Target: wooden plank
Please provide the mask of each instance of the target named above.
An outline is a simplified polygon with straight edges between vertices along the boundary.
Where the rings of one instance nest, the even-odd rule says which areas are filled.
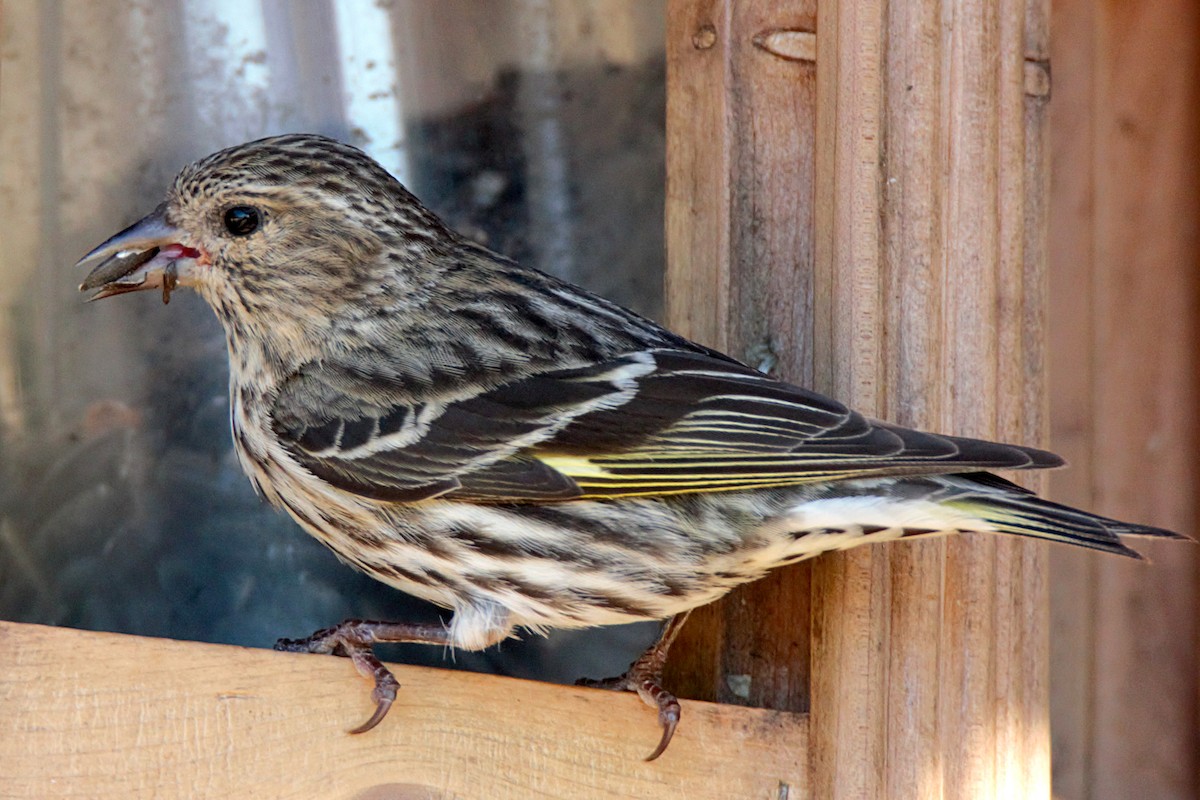
[[[1009,414],[999,420],[999,432],[1018,437],[1020,441],[1047,444],[1050,439],[1049,393],[1046,372],[1048,362],[1050,153],[1049,103],[1051,95],[1050,58],[1051,0],[1026,0],[1023,20],[1017,15],[1005,15],[1024,26],[1008,29],[1009,76],[1006,103],[1024,106],[1022,129],[1010,129],[1010,142],[1001,147],[1024,148],[1023,164],[1012,164],[1013,173],[1022,168],[1020,192],[1022,213],[1019,262],[1020,286],[1000,302],[1016,296],[1021,312],[1019,339],[1011,345],[1021,356],[1001,368],[1020,377],[1023,393],[1012,395]],[[1012,578],[1004,583],[995,648],[1013,656],[1002,661],[997,692],[1019,709],[1001,723],[999,788],[1004,792],[1012,785],[1047,794],[1051,781],[1049,638],[1050,620],[1049,597],[1050,571],[1048,547],[1010,542]],[[1044,494],[1049,482],[1046,473],[1027,473],[1013,479]],[[1023,62],[1018,69],[1015,62],[1019,56]]]
[[[658,738],[653,716],[636,696],[467,673],[394,665],[403,688],[390,715],[378,729],[355,737],[344,732],[370,713],[368,687],[345,660],[0,622],[0,795],[17,797],[114,798],[294,797],[299,798],[507,798],[574,797],[805,798],[807,721],[803,715],[685,701],[683,722],[668,752],[649,765],[641,760]]]
[[[1035,62],[1045,57],[1045,4],[966,2],[947,10],[935,2],[905,4],[824,0],[818,5],[816,98],[802,90],[811,73],[796,72],[771,96],[771,75],[745,56],[741,9],[760,5],[677,0],[669,6],[668,219],[670,318],[684,332],[744,358],[763,351],[787,359],[781,373],[880,415],[943,430],[1035,440],[1045,429],[1043,383],[1044,247],[1043,112],[1023,94],[1028,82],[1044,100],[1045,74]],[[819,560],[814,569],[812,685],[814,794],[821,797],[1034,795],[1048,791],[1044,549],[1033,544],[976,540],[867,550]],[[727,697],[722,680],[746,653],[802,659],[802,643],[785,654],[773,646],[796,629],[794,598],[764,582],[765,595],[739,594],[693,623],[678,670],[702,696]],[[803,225],[812,218],[812,237],[788,240],[778,225]],[[809,131],[814,138],[815,162],[789,149]],[[757,701],[789,702],[786,693],[766,692]],[[791,38],[812,30],[806,15]],[[735,627],[729,607],[745,608]],[[773,101],[754,106],[757,91]]]
[[[814,335],[814,385],[867,413],[880,414],[884,409],[886,368],[882,354],[885,307],[882,295],[885,212],[883,162],[885,103],[885,4],[879,0],[822,0],[818,8],[817,181]],[[913,796],[927,796],[929,773],[938,781],[940,769],[928,770],[928,757],[940,764],[936,728],[929,728],[929,709],[915,703],[910,727],[890,727],[887,684],[890,646],[900,640],[890,637],[893,602],[889,574],[893,554],[884,548],[868,548],[821,558],[813,567],[812,787],[815,795],[825,798],[887,797],[892,789],[887,750],[893,733],[920,739],[917,748],[924,747],[927,756],[912,765],[898,764],[897,780],[918,779],[907,788]],[[937,640],[926,638],[918,648],[923,656]],[[918,671],[909,676],[920,685],[929,674]],[[886,32],[903,37],[903,27]]]
[[[1025,98],[1027,56],[1045,48],[1044,4],[823,2],[818,25],[817,385],[860,407],[901,422],[959,433],[1036,442],[1045,428],[1043,370],[1045,183],[1040,177],[1044,114]],[[907,796],[926,797],[1040,796],[1049,789],[1044,547],[1021,542],[971,537],[822,558],[815,566],[812,721],[814,795],[825,797]]]
[[[811,49],[816,10],[811,0],[731,2],[727,0],[670,0],[668,7],[668,96],[667,307],[669,324],[678,331],[796,382],[812,383],[812,232],[814,63],[805,56]],[[801,565],[739,589],[723,602],[697,611],[684,630],[668,667],[668,685],[685,696],[793,710],[805,710],[808,699],[809,567]]]
[[[873,61],[873,68],[883,70],[883,101],[869,96],[861,102],[882,103],[882,141],[885,164],[869,202],[854,197],[847,201],[852,213],[876,213],[882,218],[881,243],[872,245],[879,262],[865,267],[880,274],[881,290],[863,294],[879,303],[883,324],[873,335],[879,340],[881,377],[874,378],[877,397],[864,396],[879,415],[910,425],[931,428],[944,426],[942,400],[935,388],[946,383],[943,353],[943,304],[937,299],[945,280],[944,185],[931,177],[943,169],[943,62],[930,54],[930,43],[940,40],[941,11],[937,3],[887,3],[885,68]],[[878,570],[859,591],[881,595],[887,640],[878,675],[866,690],[849,681],[844,690],[860,703],[873,703],[881,694],[885,702],[887,734],[883,746],[883,796],[939,796],[943,790],[944,754],[939,743],[939,648],[935,646],[942,633],[942,597],[940,591],[945,556],[942,542],[891,549]],[[872,125],[861,137],[869,142],[874,132]],[[850,68],[862,68],[866,62],[857,58]],[[869,163],[864,159],[859,167],[870,175]],[[853,744],[842,748],[853,753]]]
[[[1195,456],[1200,434],[1193,410],[1200,399],[1196,358],[1200,347],[1200,227],[1195,210],[1200,199],[1200,172],[1195,157],[1200,131],[1196,73],[1200,66],[1200,5],[1190,0],[1093,4],[1064,2],[1056,13],[1055,26],[1075,33],[1056,50],[1055,78],[1070,103],[1056,111],[1056,152],[1070,153],[1055,172],[1055,270],[1062,270],[1054,308],[1065,316],[1055,329],[1053,381],[1065,399],[1054,433],[1076,452],[1078,477],[1055,481],[1055,495],[1069,502],[1087,502],[1100,512],[1194,533],[1197,521]],[[1107,559],[1060,556],[1054,582],[1065,587],[1056,597],[1056,694],[1056,751],[1068,759],[1056,773],[1056,789],[1064,798],[1145,797],[1183,798],[1200,796],[1200,713],[1197,708],[1200,645],[1195,638],[1200,604],[1200,557],[1192,548],[1147,542],[1139,547],[1155,562],[1153,567]]]
[[[1098,510],[1126,518],[1150,521],[1193,533],[1196,529],[1197,446],[1200,433],[1193,411],[1200,403],[1196,354],[1200,351],[1200,261],[1198,257],[1200,182],[1195,148],[1200,136],[1196,75],[1200,70],[1200,6],[1189,0],[1144,2],[1106,4],[1097,48],[1107,55],[1098,76],[1106,112],[1097,119],[1097,172],[1104,184],[1097,194],[1097,251],[1103,263],[1096,286],[1097,317],[1092,351],[1098,361],[1095,391],[1094,477]],[[1197,632],[1199,559],[1194,551],[1163,542],[1141,548],[1156,563],[1152,574],[1141,565],[1103,560],[1098,571],[1094,785],[1097,796],[1196,797],[1200,792],[1200,718],[1197,713]]]
[[[1050,476],[1050,492],[1054,498],[1089,509],[1096,507],[1092,483],[1093,370],[1096,362],[1091,355],[1095,317],[1093,283],[1095,279],[1095,188],[1096,18],[1102,7],[1091,0],[1054,0],[1051,56],[1054,78],[1051,112],[1050,285],[1050,347],[1051,443],[1071,466]],[[1096,555],[1069,548],[1051,549],[1051,654],[1052,784],[1055,797],[1065,800],[1088,799],[1092,770],[1092,732],[1094,684],[1095,625]]]
[[[728,113],[726,46],[722,37],[728,38],[728,10],[721,1],[668,0],[666,146],[667,154],[665,307],[668,326],[686,336],[725,351],[729,347],[728,322],[730,267],[730,181]],[[726,684],[722,671],[722,649],[725,630],[723,608],[729,599],[694,610],[678,639],[666,669],[665,680],[679,696],[718,701]]]

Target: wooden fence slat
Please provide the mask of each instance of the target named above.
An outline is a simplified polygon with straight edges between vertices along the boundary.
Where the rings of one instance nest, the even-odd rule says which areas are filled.
[[[668,9],[668,305],[670,321],[684,332],[758,365],[763,353],[781,376],[832,394],[866,411],[908,423],[967,435],[1004,436],[1033,443],[1044,433],[1045,182],[1043,157],[1046,30],[1044,0],[887,3],[876,0],[822,0],[816,5],[718,0],[672,0]],[[791,569],[736,594],[692,621],[671,685],[728,701],[730,677],[751,683],[745,700],[790,706],[810,700],[771,677],[786,670],[811,671],[813,792],[820,797],[1035,795],[1049,790],[1044,546],[977,538],[865,550],[819,559],[812,568],[812,656],[803,643],[778,647],[801,630],[794,591],[809,574]],[[797,57],[761,61],[768,37],[758,28],[791,29]]]
[[[1098,510],[1195,533],[1198,433],[1196,422],[1200,303],[1197,203],[1200,198],[1200,115],[1197,111],[1196,75],[1200,67],[1200,8],[1191,0],[1106,4],[1099,34],[1104,61],[1096,67],[1106,110],[1097,120],[1097,253],[1104,266],[1097,275],[1095,340],[1090,345],[1099,365],[1095,383],[1094,480]],[[1140,565],[1107,560],[1098,565],[1094,779],[1097,794],[1185,797],[1200,791],[1200,719],[1197,714],[1198,559],[1196,553],[1162,541],[1142,548],[1156,564],[1151,575]],[[1151,459],[1156,469],[1141,469]]]
[[[1051,476],[1050,487],[1055,499],[1095,509],[1095,495],[1091,488],[1092,458],[1091,422],[1095,414],[1092,391],[1094,360],[1086,355],[1091,349],[1096,256],[1094,245],[1095,78],[1096,40],[1094,25],[1102,6],[1088,0],[1055,0],[1051,62],[1054,75],[1051,127],[1050,292],[1054,309],[1049,322],[1051,346],[1050,373],[1052,444],[1071,466]],[[1093,554],[1057,547],[1051,551],[1051,694],[1053,790],[1063,800],[1090,798],[1092,703],[1095,637],[1093,608],[1098,560]]]
[[[1200,399],[1200,217],[1200,104],[1200,5],[1192,0],[1092,3],[1063,0],[1055,4],[1054,141],[1052,379],[1055,404],[1054,440],[1073,461],[1072,469],[1054,477],[1054,497],[1117,517],[1159,525],[1196,535],[1199,432],[1195,411]],[[1063,799],[1120,797],[1193,798],[1200,795],[1200,646],[1196,636],[1200,605],[1200,553],[1173,542],[1141,542],[1138,547],[1154,565],[1064,553],[1054,555],[1055,790]]]
[[[441,800],[450,798],[651,797],[798,799],[806,798],[806,716],[686,701],[676,740],[657,762],[642,761],[659,736],[653,713],[632,695],[427,668],[393,666],[403,688],[388,718],[375,730],[357,737],[344,732],[370,713],[369,687],[346,660],[0,622],[0,796],[78,798],[353,798],[379,800]]]
[[[882,331],[886,312],[882,296],[882,238],[885,224],[883,154],[887,88],[884,67],[887,21],[885,4],[879,0],[822,0],[818,8],[817,167],[814,386],[868,413],[881,414],[886,394]],[[924,750],[927,756],[912,764],[897,763],[897,776],[888,774],[889,725],[887,683],[894,603],[889,578],[893,554],[884,548],[865,548],[818,559],[813,568],[812,721],[812,779],[814,795],[829,798],[886,797],[895,781],[910,782],[909,792],[922,797],[941,776],[929,766],[940,764],[936,725],[930,726],[936,705],[914,703],[912,725],[894,732],[919,739],[911,749],[896,741],[902,751]],[[920,664],[907,664],[919,670],[910,675],[914,693],[923,694],[936,673],[919,671]],[[935,638],[926,638],[919,651],[936,659]]]
[[[1045,49],[1044,2],[893,3],[822,0],[818,25],[817,387],[887,419],[948,432],[1036,443],[1044,431],[1044,181],[1041,177],[1044,113],[1025,96],[1027,59]],[[825,797],[980,797],[1039,796],[1049,791],[1044,546],[989,537],[968,537],[821,558],[815,563],[812,723],[814,795]]]
[[[811,383],[814,131],[815,65],[810,58],[816,14],[813,0],[668,0],[667,211],[667,317],[672,329],[798,383]],[[685,628],[668,664],[667,684],[684,696],[801,711],[808,706],[809,568],[803,565],[783,570],[734,592],[723,602],[696,611]]]

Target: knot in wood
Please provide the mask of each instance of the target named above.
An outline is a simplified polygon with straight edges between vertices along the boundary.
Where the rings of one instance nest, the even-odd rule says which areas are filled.
[[[717,40],[717,32],[715,28],[712,24],[705,24],[699,28],[693,36],[692,41],[695,48],[701,50],[711,49],[715,44]]]

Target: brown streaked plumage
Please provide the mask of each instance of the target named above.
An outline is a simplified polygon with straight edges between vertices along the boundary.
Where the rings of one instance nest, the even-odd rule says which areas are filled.
[[[252,142],[217,153],[183,169],[156,211],[94,250],[80,262],[93,268],[82,287],[103,296],[150,288],[193,287],[213,306],[228,339],[234,442],[243,467],[261,493],[349,563],[386,583],[454,610],[449,626],[348,622],[282,648],[347,655],[376,682],[377,712],[360,730],[376,725],[395,696],[396,682],[369,650],[375,641],[419,641],[475,649],[497,643],[516,629],[590,626],[678,616],[661,642],[610,687],[637,691],[658,710],[663,733],[653,758],[666,748],[680,707],[658,682],[665,651],[687,612],[778,566],[832,550],[912,536],[972,531],[1025,535],[1131,556],[1122,535],[1177,536],[1169,531],[1123,523],[1042,500],[984,470],[1058,467],[1058,457],[1038,449],[920,432],[868,419],[835,401],[768,377],[590,293],[492,253],[451,232],[377,164],[356,149],[316,135],[290,135]]]

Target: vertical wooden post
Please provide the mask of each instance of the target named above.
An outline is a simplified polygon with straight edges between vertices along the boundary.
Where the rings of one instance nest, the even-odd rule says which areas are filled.
[[[685,332],[752,361],[767,352],[782,376],[824,390],[872,414],[943,431],[1036,443],[1044,432],[1044,107],[1048,86],[1046,5],[1038,0],[886,3],[881,0],[819,0],[817,14],[807,4],[672,0],[668,36],[668,306],[671,322]],[[862,550],[818,560],[813,567],[811,685],[813,795],[821,798],[1031,796],[1048,793],[1045,552],[1039,545],[980,537]],[[725,698],[731,664],[755,701],[776,700],[803,708],[803,692],[754,692],[755,683],[806,666],[765,661],[806,654],[794,593],[805,573],[791,569],[749,592],[739,593],[695,622],[683,651],[693,654],[680,674],[706,697]],[[752,41],[784,30],[818,61],[784,59]]]
[[[1198,517],[1197,481],[1200,327],[1200,168],[1196,157],[1200,148],[1200,4],[1192,0],[1145,0],[1123,4],[1055,0],[1055,88],[1053,133],[1051,378],[1054,444],[1073,464],[1053,477],[1053,496],[1116,516],[1161,525],[1194,535]],[[1200,796],[1200,571],[1200,554],[1177,543],[1145,542],[1138,545],[1155,563],[1149,566],[1061,550],[1051,557],[1053,625],[1052,654],[1055,796],[1068,800],[1128,797],[1186,798]]]
[[[827,364],[829,384],[842,399],[899,422],[955,433],[1036,443],[1044,432],[1045,177],[1043,159],[1048,7],[1038,2],[880,3],[823,0],[819,21],[817,242],[818,305],[831,311],[818,329],[817,374]],[[1037,796],[1048,793],[1045,554],[1041,545],[982,537],[967,537],[906,547],[857,551],[815,563],[812,721],[814,795],[828,797],[900,796],[939,797]]]
[[[667,305],[670,324],[683,333],[794,381],[812,384],[812,303],[815,63],[815,5],[809,0],[670,0],[668,7],[668,90]],[[696,612],[672,654],[670,685],[689,697],[804,711],[808,701],[809,567],[800,565],[739,590],[724,603]]]

